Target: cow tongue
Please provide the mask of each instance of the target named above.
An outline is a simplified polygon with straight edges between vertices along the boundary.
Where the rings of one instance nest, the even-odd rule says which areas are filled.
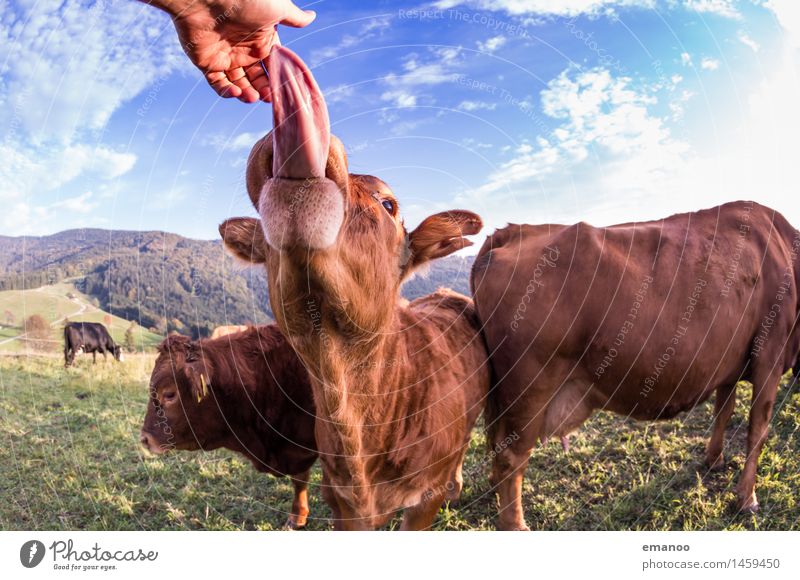
[[[272,96],[274,128],[273,135],[274,150],[273,165],[273,176],[293,179],[318,178],[324,177],[330,147],[330,126],[327,108],[322,94],[308,67],[295,53],[285,47],[276,45],[271,51],[268,62],[269,81]]]

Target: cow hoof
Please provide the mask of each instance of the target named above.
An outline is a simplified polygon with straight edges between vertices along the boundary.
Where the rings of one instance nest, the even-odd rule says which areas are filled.
[[[759,504],[756,502],[739,508],[739,513],[746,515],[751,515],[759,513],[760,508]]]
[[[498,531],[530,531],[530,528],[523,522],[505,524],[500,522],[497,527]]]
[[[713,472],[724,470],[725,466],[724,456],[721,454],[714,459],[706,457],[705,464],[709,471],[715,471]]]
[[[303,520],[304,521],[299,521],[294,518],[290,516],[287,520],[284,526],[284,530],[300,530],[305,529],[307,522]]]

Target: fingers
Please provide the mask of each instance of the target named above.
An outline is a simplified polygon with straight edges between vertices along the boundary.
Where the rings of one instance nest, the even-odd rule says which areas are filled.
[[[239,67],[226,71],[227,78],[242,91],[238,97],[239,100],[249,104],[259,100],[259,95],[258,90],[254,88],[248,75],[242,67]]]
[[[218,95],[224,98],[240,97],[241,93],[241,89],[229,80],[225,72],[211,72],[204,74],[209,84]]]
[[[268,81],[260,62],[245,68],[239,67],[222,72],[209,72],[205,76],[209,84],[218,95],[224,98],[236,98],[245,103],[253,103],[260,100],[269,101],[270,95]]]
[[[248,66],[245,70],[247,76],[253,89],[258,92],[258,98],[263,101],[267,102],[271,101],[271,96],[268,78],[264,67],[260,61]]]
[[[290,13],[279,23],[281,24],[293,27],[301,28],[306,26],[312,22],[316,17],[316,12],[312,10],[302,10],[292,3]]]

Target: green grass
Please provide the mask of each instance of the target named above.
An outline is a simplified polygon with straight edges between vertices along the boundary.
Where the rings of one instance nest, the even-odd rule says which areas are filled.
[[[29,349],[26,341],[17,339],[22,333],[23,320],[34,314],[39,314],[52,324],[51,338],[53,351],[63,350],[63,318],[68,317],[70,321],[77,322],[82,321],[103,323],[108,327],[113,339],[119,343],[124,343],[124,333],[131,324],[127,320],[109,314],[93,305],[89,297],[81,293],[68,281],[31,290],[17,291],[0,291],[0,353],[9,352],[19,353]],[[135,332],[136,345],[140,350],[153,348],[164,338],[137,325]],[[6,326],[5,313],[8,309],[15,317],[14,326]],[[111,323],[107,324],[109,315]],[[69,293],[73,298],[68,298]]]
[[[66,371],[55,357],[0,356],[0,529],[179,529],[280,529],[290,504],[292,488],[286,479],[276,479],[255,472],[247,462],[224,450],[208,453],[176,453],[163,457],[146,457],[138,447],[137,437],[147,398],[146,385],[153,357],[140,355],[119,364],[110,361],[92,366],[86,357]],[[707,530],[730,529],[782,530],[799,529],[800,452],[800,389],[789,390],[784,383],[779,393],[771,434],[759,466],[758,492],[763,511],[755,516],[739,516],[732,508],[735,483],[742,465],[746,428],[748,388],[740,388],[736,412],[728,429],[727,466],[722,472],[707,474],[700,463],[711,422],[711,405],[706,403],[680,419],[661,423],[639,423],[600,413],[573,435],[571,452],[565,454],[556,442],[535,452],[525,479],[524,500],[527,522],[535,529],[620,530]],[[444,530],[493,529],[496,503],[490,490],[482,434],[477,431],[467,461],[461,507],[441,510],[435,528]],[[311,489],[312,529],[327,529],[329,512],[316,489]],[[319,484],[320,474],[317,466],[312,484]]]

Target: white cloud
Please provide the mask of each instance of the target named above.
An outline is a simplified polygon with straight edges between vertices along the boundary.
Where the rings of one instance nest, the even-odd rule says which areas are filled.
[[[355,89],[353,85],[345,84],[340,84],[322,90],[325,97],[325,99],[328,104],[332,104],[344,102],[348,102],[355,94]]]
[[[685,0],[684,5],[689,9],[701,13],[707,13],[734,19],[740,19],[741,15],[736,8],[733,0]]]
[[[738,34],[738,38],[741,43],[750,48],[755,52],[758,53],[760,49],[760,45],[747,34],[741,30]]]
[[[188,198],[188,192],[186,187],[181,185],[173,185],[170,189],[165,192],[161,193],[150,201],[147,206],[148,210],[161,212],[161,211],[171,209],[182,201]]]
[[[460,103],[456,108],[467,112],[473,112],[479,110],[495,110],[497,105],[496,103],[490,103],[479,101],[475,101],[465,100]]]
[[[395,107],[402,108],[407,108],[416,106],[417,102],[416,96],[404,90],[392,90],[384,92],[381,96],[382,100],[391,102]]]
[[[158,78],[165,78],[178,68],[188,67],[188,61],[181,51],[169,18],[163,13],[143,4],[122,0],[99,2],[88,8],[78,0],[67,0],[62,3],[4,3],[0,11],[0,63],[4,63],[0,88],[0,121],[15,125],[18,134],[25,134],[35,143],[60,141],[68,144],[87,132],[101,129],[120,105],[133,99]]]
[[[481,194],[504,189],[523,181],[545,177],[557,171],[565,175],[593,155],[602,155],[606,160],[625,168],[615,177],[605,176],[621,185],[626,178],[631,185],[647,180],[669,168],[681,159],[687,148],[685,144],[672,138],[662,120],[650,114],[648,108],[656,102],[646,91],[633,89],[629,78],[614,78],[607,69],[595,69],[575,74],[575,70],[569,69],[550,82],[541,95],[542,111],[551,118],[562,122],[550,135],[538,138],[535,144],[523,143],[517,148],[515,157],[501,166],[480,189]]]
[[[8,211],[0,215],[0,227],[5,235],[41,235],[46,231],[52,231],[54,226],[64,216],[64,212],[70,212],[70,227],[97,227],[108,225],[108,219],[94,211],[100,203],[95,200],[93,192],[86,192],[79,195],[67,198],[52,203],[34,205],[29,201],[18,201],[7,207]]]
[[[720,65],[719,61],[713,58],[709,57],[705,57],[701,60],[700,67],[704,70],[714,71],[718,69]]]
[[[134,154],[117,152],[103,146],[71,145],[66,147],[54,146],[24,147],[17,145],[2,144],[0,148],[0,158],[4,159],[0,167],[0,199],[16,199],[31,195],[53,191],[79,178],[85,179],[112,180],[120,177],[132,169],[137,159]]]
[[[64,209],[75,212],[86,214],[93,210],[98,205],[96,201],[92,201],[93,195],[92,191],[89,191],[82,194],[59,201],[49,206],[50,209]]]
[[[461,48],[446,47],[448,48],[431,49],[432,55],[421,56],[415,53],[408,55],[402,64],[403,72],[399,74],[391,73],[384,77],[383,82],[388,88],[381,96],[382,100],[391,102],[398,107],[412,107],[416,105],[420,94],[428,87],[455,81],[458,75],[455,70],[460,63]]]
[[[481,41],[477,42],[477,46],[480,51],[490,53],[494,52],[506,44],[507,38],[503,36],[496,36],[486,40],[482,42]]]
[[[796,47],[800,47],[800,6],[796,0],[768,0],[764,5],[773,11],[786,34],[791,44]]]
[[[219,153],[228,152],[236,152],[249,151],[257,141],[263,137],[265,133],[245,132],[234,136],[219,134],[214,134],[204,138],[201,142],[202,145],[211,146]]]
[[[379,36],[390,27],[391,21],[387,16],[372,18],[363,23],[355,34],[344,34],[341,38],[338,43],[315,50],[311,52],[310,62],[315,66],[322,62],[338,57],[350,49],[352,49],[368,40],[371,40]]]
[[[672,114],[671,116],[671,120],[676,121],[680,120],[684,117],[686,105],[695,95],[694,92],[684,89],[677,95],[671,98],[668,106]]]
[[[548,16],[574,16],[584,14],[598,14],[605,10],[620,7],[651,7],[655,6],[655,0],[440,0],[434,4],[437,8],[448,9],[457,6],[465,5],[477,9],[497,11],[502,11],[515,16],[531,15]]]
[[[613,76],[607,69],[599,68],[583,71],[570,68],[551,81],[540,95],[542,112],[553,120],[551,133],[516,145],[509,160],[501,164],[482,185],[464,194],[465,201],[486,214],[489,232],[492,226],[502,226],[509,215],[515,215],[515,221],[541,223],[552,219],[565,220],[574,219],[585,219],[601,215],[605,200],[626,200],[642,191],[649,191],[674,177],[685,164],[690,150],[686,143],[674,137],[664,121],[652,112],[657,104],[656,91],[670,89],[654,85],[637,86],[631,78]],[[529,215],[535,206],[538,215]],[[575,201],[574,205],[564,201]]]
[[[582,15],[596,16],[602,14],[613,14],[615,9],[635,7],[640,8],[659,8],[658,0],[440,0],[434,4],[437,8],[448,9],[457,6],[467,6],[477,9],[505,12],[513,16],[571,17]],[[683,0],[679,5],[699,13],[711,14],[734,19],[741,19],[741,15],[735,7],[735,0]],[[677,5],[677,0],[670,0],[669,5]],[[776,0],[789,3],[795,0]]]
[[[684,66],[691,66],[692,64],[692,58],[690,54],[686,52],[682,52],[680,56],[681,60],[681,64]]]
[[[494,145],[490,143],[481,142],[473,138],[466,138],[461,140],[461,145],[466,148],[471,150],[484,149],[493,149]]]
[[[103,143],[103,132],[112,115],[122,106],[177,70],[193,70],[178,44],[171,21],[164,13],[139,3],[117,0],[97,2],[89,6],[81,0],[66,0],[62,2],[4,2],[0,4],[0,110],[0,126],[3,130],[0,152],[0,200],[14,212],[12,220],[3,219],[4,234],[39,232],[65,217],[75,223],[98,225],[105,219],[94,211],[101,196],[136,164],[137,155]]]
[[[680,80],[670,86],[659,86],[656,93],[623,78],[615,78],[600,69],[584,73],[566,72],[550,82],[541,96],[543,111],[560,122],[548,136],[518,145],[508,152],[510,158],[495,169],[485,183],[463,194],[463,202],[486,216],[487,230],[504,224],[510,215],[517,222],[538,223],[588,221],[599,225],[660,218],[676,212],[696,210],[737,199],[752,199],[781,211],[794,225],[800,225],[800,207],[796,203],[800,169],[796,156],[797,129],[800,125],[800,72],[797,45],[787,32],[783,52],[760,71],[767,79],[759,82],[738,100],[744,104],[733,113],[717,112],[713,124],[719,133],[716,140],[695,149],[673,135],[665,120],[654,115],[657,106],[666,104],[674,119],[683,115],[683,107],[695,94],[679,87]],[[692,58],[685,53],[683,62],[690,65]],[[662,94],[670,100],[662,103]]]

